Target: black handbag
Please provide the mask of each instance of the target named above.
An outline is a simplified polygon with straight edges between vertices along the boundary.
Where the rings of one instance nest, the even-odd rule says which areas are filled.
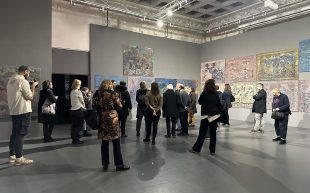
[[[277,111],[273,111],[271,115],[272,120],[273,119],[277,119],[281,120],[284,119],[285,115],[283,112]]]

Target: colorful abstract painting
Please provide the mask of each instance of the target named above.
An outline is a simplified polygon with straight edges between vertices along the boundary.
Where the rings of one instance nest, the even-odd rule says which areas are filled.
[[[0,119],[5,118],[9,118],[9,109],[7,103],[7,88],[6,90],[7,83],[10,77],[16,73],[16,67],[8,66],[0,66]],[[30,73],[30,78],[29,76],[28,80],[37,80],[41,85],[41,70],[40,68],[36,68],[30,67],[35,71]],[[37,93],[34,97],[33,101],[32,102],[32,116],[37,116],[37,106],[39,98],[39,92],[36,92]],[[39,87],[38,90],[39,91]]]
[[[252,108],[253,101],[254,103],[253,97],[256,93],[256,83],[254,82],[243,82],[241,83],[235,83],[231,84],[232,93],[235,98],[235,102],[231,103],[233,104],[233,107]]]
[[[143,47],[137,46],[123,45],[123,75],[128,76],[153,76],[153,62],[154,52],[152,48]]]
[[[310,113],[310,82],[309,80],[307,81],[299,81],[300,93],[299,92],[300,109],[301,112],[306,112]]]
[[[224,83],[225,79],[224,78],[225,64],[225,60],[219,60],[215,61],[205,62],[201,64],[201,82],[204,82],[209,79],[214,79],[216,83]]]
[[[299,60],[300,64],[300,72],[310,72],[310,39],[305,40],[301,41],[300,41],[299,45],[300,55],[300,62]]]
[[[269,81],[267,82],[262,82],[264,85],[264,89],[266,90],[267,94],[267,109],[271,109],[272,107],[272,102],[273,98],[272,91],[275,87],[276,88],[280,89],[280,91],[288,96],[290,103],[290,107],[291,111],[298,111],[299,109],[299,96],[298,92],[299,90],[298,85],[298,81]]]
[[[225,80],[227,83],[238,82],[252,81],[256,81],[256,56],[244,56],[246,57],[242,57],[234,58],[226,60],[225,69]]]
[[[145,81],[146,83],[146,88],[150,88],[152,82],[154,82],[154,78],[150,77],[128,77],[128,90],[130,94],[133,107],[137,107],[136,97],[136,93],[137,91],[140,87],[140,82]]]
[[[280,51],[276,52],[266,53],[257,55],[257,62],[258,80],[262,81],[283,80],[297,80],[298,78],[298,64],[299,58],[298,53],[298,49],[292,49],[290,50]]]
[[[176,79],[172,79],[160,78],[155,78],[155,83],[156,81],[159,85],[160,91],[162,95],[166,90],[166,88],[168,84],[172,84],[174,88],[175,89],[177,81]]]
[[[95,89],[97,90],[100,86],[101,82],[106,79],[109,80],[113,80],[117,83],[115,84],[119,84],[121,80],[122,81],[125,81],[126,83],[128,82],[127,77],[121,76],[115,76],[111,75],[113,76],[107,75],[108,76],[104,75],[95,75]]]

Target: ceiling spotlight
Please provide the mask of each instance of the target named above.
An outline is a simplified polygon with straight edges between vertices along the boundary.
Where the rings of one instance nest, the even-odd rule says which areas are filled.
[[[160,20],[157,21],[157,26],[159,27],[163,27],[164,23]]]
[[[168,10],[167,13],[168,16],[172,16],[173,14],[174,13],[170,10]]]
[[[265,0],[264,3],[264,7],[268,7],[275,10],[278,9],[278,4],[271,0]]]

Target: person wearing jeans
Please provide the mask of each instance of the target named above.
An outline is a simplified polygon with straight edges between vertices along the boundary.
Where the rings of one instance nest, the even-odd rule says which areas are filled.
[[[255,100],[253,104],[252,112],[255,113],[255,123],[254,127],[251,131],[251,133],[254,132],[263,132],[263,124],[264,126],[263,119],[264,113],[266,113],[266,100],[267,94],[265,90],[264,91],[264,86],[262,83],[258,83],[257,87],[258,91],[258,93],[252,97]]]
[[[275,141],[279,141],[279,144],[286,144],[287,130],[288,126],[289,114],[291,114],[290,105],[289,99],[288,96],[280,92],[281,91],[277,88],[276,88],[272,90],[273,96],[272,109],[272,111],[276,111],[281,112],[284,114],[284,118],[282,119],[275,119],[275,123],[274,124],[277,137],[271,140]]]
[[[146,137],[143,141],[146,143],[150,142],[150,139],[152,127],[153,127],[152,138],[152,145],[155,145],[155,139],[156,139],[158,123],[161,115],[161,110],[163,103],[163,97],[161,96],[158,83],[154,82],[151,85],[151,89],[146,95],[145,99],[145,103],[147,107],[147,111],[146,122],[147,127],[146,132]]]
[[[23,165],[32,164],[34,161],[23,157],[23,150],[24,138],[28,133],[30,125],[32,108],[31,105],[31,101],[33,100],[38,82],[33,80],[31,87],[29,83],[26,79],[29,77],[31,70],[26,66],[20,66],[17,71],[17,74],[13,75],[9,80],[7,86],[7,93],[8,105],[10,113],[12,120],[12,133],[10,137],[9,148],[10,157],[9,158],[9,163],[16,165]]]

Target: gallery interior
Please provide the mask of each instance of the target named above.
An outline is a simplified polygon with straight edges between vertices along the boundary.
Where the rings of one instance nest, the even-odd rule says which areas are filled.
[[[261,193],[309,193],[310,163],[310,0],[2,0],[0,4],[0,193],[97,193],[101,192],[110,193]],[[172,84],[174,91],[179,83],[186,88],[194,88],[198,99],[205,89],[205,81],[213,78],[220,91],[224,92],[225,84],[230,84],[234,100],[229,111],[230,125],[217,124],[216,137],[216,153],[209,152],[210,139],[206,137],[200,153],[191,151],[199,134],[201,120],[206,120],[197,101],[195,119],[186,136],[166,137],[166,119],[160,114],[156,143],[145,143],[146,130],[143,118],[140,137],[136,132],[138,102],[136,94],[143,80],[150,89],[153,82],[158,83],[161,95],[166,92],[168,84]],[[118,171],[113,161],[113,145],[110,144],[110,165],[106,171],[103,167],[101,155],[101,142],[95,129],[89,128],[90,136],[82,136],[83,144],[75,145],[71,139],[71,86],[75,79],[79,79],[82,87],[87,87],[94,92],[101,87],[103,80],[114,80],[118,85],[121,81],[126,82],[132,105],[126,124],[126,137],[119,137],[123,162],[131,168],[126,171]],[[39,85],[31,103],[32,110],[29,131],[24,140],[23,153],[26,157],[33,160],[32,164],[19,165],[7,162],[10,156],[9,143],[12,130],[12,117],[10,112],[8,82],[22,64],[32,69],[27,80],[38,80]],[[43,126],[38,117],[39,92],[45,79],[53,82],[53,92],[57,97],[53,141],[43,141]],[[273,139],[279,136],[275,131],[277,119],[271,118],[275,111],[278,98],[273,94],[276,87],[290,101],[285,145]],[[262,84],[266,94],[266,111],[263,115],[263,132],[251,132],[255,124],[256,115],[253,111],[254,96],[260,91],[258,84]]]

